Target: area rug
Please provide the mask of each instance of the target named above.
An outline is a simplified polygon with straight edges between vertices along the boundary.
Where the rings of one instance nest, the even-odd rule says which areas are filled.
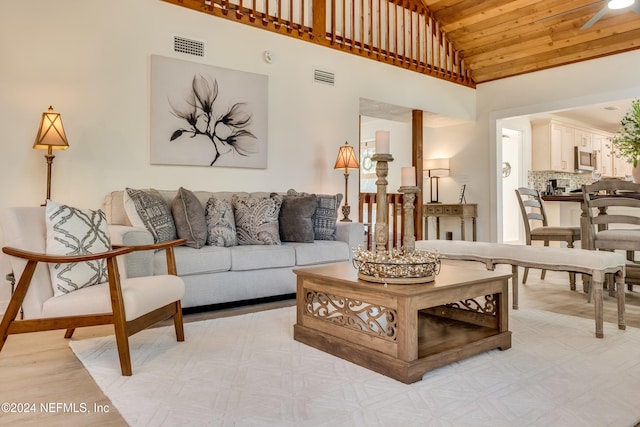
[[[614,324],[605,323],[605,339],[595,339],[593,320],[527,309],[510,312],[510,329],[513,333],[512,348],[506,351],[494,350],[427,373],[420,382],[407,385],[294,341],[292,327],[295,322],[295,307],[289,307],[238,316],[185,324],[186,342],[176,343],[172,327],[149,329],[131,337],[133,377],[121,377],[114,336],[74,341],[70,345],[98,385],[129,424],[135,426],[211,425],[216,426],[561,426],[632,426],[640,420],[640,329],[618,330]]]

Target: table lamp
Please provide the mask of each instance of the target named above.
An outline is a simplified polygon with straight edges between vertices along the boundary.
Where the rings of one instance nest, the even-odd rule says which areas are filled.
[[[51,178],[52,162],[55,157],[52,153],[52,150],[66,150],[69,146],[59,112],[55,113],[51,105],[47,112],[43,113],[38,132],[33,147],[35,149],[46,149],[47,151],[45,158],[47,162],[47,179],[46,198],[44,206],[51,195]]]
[[[437,159],[427,159],[423,160],[423,170],[427,172],[428,176],[430,179],[430,183],[431,203],[441,203],[437,200],[439,199],[438,190],[438,181],[440,177],[444,177],[449,176],[450,167],[449,164],[449,159],[445,158],[439,158]],[[435,192],[434,189],[434,180],[435,182]]]
[[[349,169],[356,169],[360,167],[353,147],[348,145],[347,141],[343,146],[341,146],[333,169],[340,169],[344,168],[345,186],[345,193],[344,204],[342,208],[343,218],[339,221],[344,222],[352,222],[349,218],[350,211],[350,207],[348,204],[348,185]]]

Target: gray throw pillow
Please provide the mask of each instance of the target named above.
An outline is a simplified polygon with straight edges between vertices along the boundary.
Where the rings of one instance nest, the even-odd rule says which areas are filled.
[[[107,251],[111,249],[111,243],[105,213],[101,210],[78,209],[48,200],[46,207],[46,215],[45,219],[47,231],[46,253],[50,255],[82,255],[93,254]],[[79,289],[108,281],[108,273],[105,259],[76,263],[68,263],[48,264],[54,293],[56,297]]]
[[[234,194],[232,198],[238,245],[277,245],[281,244],[279,233],[279,214],[282,202],[282,196],[274,193],[269,198],[247,197],[240,197]]]
[[[338,211],[343,195],[339,193],[335,195],[316,194],[317,200],[317,207],[314,216],[314,226],[315,240],[336,240],[336,224],[338,216]],[[292,189],[287,192],[287,196],[304,196],[309,194],[307,193],[299,193]]]
[[[204,208],[194,193],[182,187],[180,187],[176,196],[172,202],[171,207],[171,211],[176,228],[178,238],[186,239],[186,246],[198,249],[207,244],[207,225]]]
[[[281,241],[286,242],[299,242],[310,243],[314,241],[315,237],[313,217],[317,207],[317,197],[314,195],[306,196],[284,196],[280,212],[279,221],[280,226],[279,228]]]
[[[227,247],[237,245],[237,240],[235,222],[233,209],[229,200],[215,198],[211,197],[207,202],[205,213],[207,225],[207,245]]]
[[[136,211],[141,221],[147,229],[152,235],[155,243],[173,240],[177,239],[177,232],[169,206],[160,193],[156,190],[139,190],[126,188],[126,192],[128,196],[133,203]],[[133,219],[131,222],[136,225]]]

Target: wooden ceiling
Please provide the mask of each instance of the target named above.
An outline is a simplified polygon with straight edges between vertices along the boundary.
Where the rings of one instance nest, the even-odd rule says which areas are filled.
[[[470,68],[475,83],[480,83],[640,48],[640,15],[629,9],[608,11],[600,20],[587,29],[580,28],[607,4],[604,0],[421,0],[432,13],[444,32]]]

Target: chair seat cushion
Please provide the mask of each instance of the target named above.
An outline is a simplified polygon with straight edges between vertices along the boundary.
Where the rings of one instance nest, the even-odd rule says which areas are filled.
[[[184,294],[184,283],[181,278],[171,275],[161,275],[127,279],[121,280],[121,285],[126,317],[127,321],[133,320],[156,309],[181,299]],[[60,296],[48,299],[43,305],[42,318],[62,317],[84,315],[91,315],[103,313],[112,313],[108,283],[103,283],[88,287]]]
[[[617,242],[615,241],[624,242],[634,242],[640,244],[640,229],[614,229],[610,230],[606,230],[600,231],[595,234],[595,240],[600,241]]]
[[[574,239],[579,240],[580,234],[580,227],[563,227],[547,226],[545,227],[541,227],[535,228],[531,230],[531,234],[532,238],[540,237],[563,236],[569,238],[573,237]]]

